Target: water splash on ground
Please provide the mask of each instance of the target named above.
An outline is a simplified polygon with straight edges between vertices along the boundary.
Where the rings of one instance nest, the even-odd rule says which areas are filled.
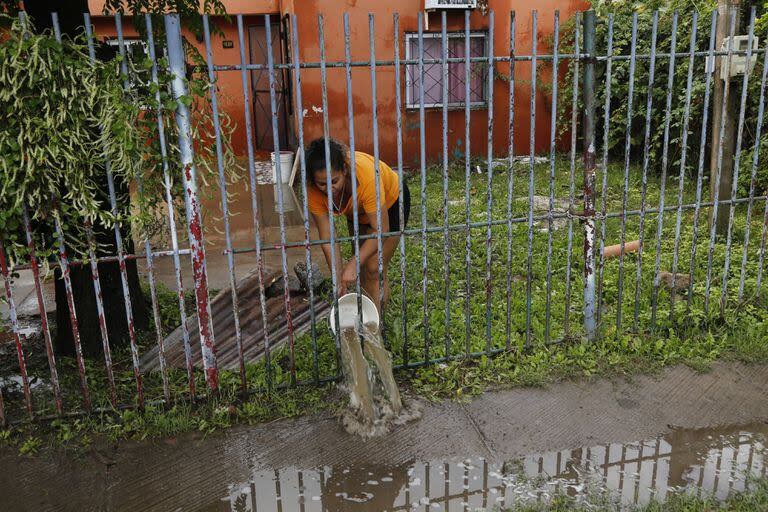
[[[350,407],[341,416],[342,423],[347,432],[365,437],[379,436],[390,432],[395,425],[403,424],[421,417],[421,408],[415,403],[404,405],[392,371],[392,363],[391,356],[384,346],[383,340],[378,326],[374,324],[365,324],[358,327],[342,329],[340,338],[343,368],[345,377],[345,385],[350,397]]]

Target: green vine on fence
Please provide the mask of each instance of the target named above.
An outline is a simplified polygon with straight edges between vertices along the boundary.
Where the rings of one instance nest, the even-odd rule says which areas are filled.
[[[85,222],[110,226],[118,221],[105,206],[105,189],[102,181],[104,160],[108,158],[115,179],[130,181],[138,175],[141,142],[137,126],[140,109],[129,93],[123,90],[121,81],[111,65],[99,62],[91,65],[84,41],[67,41],[60,45],[49,31],[34,35],[15,18],[6,39],[0,46],[0,224],[4,244],[12,255],[24,245],[22,211],[25,205],[34,224],[51,226],[55,216],[59,218],[71,244],[83,250],[83,227]],[[41,253],[52,253],[54,245],[52,241],[38,240]]]
[[[157,239],[168,232],[162,155],[159,141],[158,116],[163,117],[169,174],[172,178],[172,196],[178,219],[184,218],[176,124],[173,117],[176,103],[168,86],[171,77],[165,57],[157,60],[158,80],[154,84],[151,78],[152,62],[146,54],[126,54],[131,87],[124,89],[124,76],[120,74],[121,55],[108,62],[90,62],[85,35],[65,36],[60,44],[49,30],[34,34],[28,20],[24,28],[18,19],[3,15],[2,22],[9,26],[6,37],[0,44],[0,238],[12,261],[26,255],[22,212],[25,204],[33,224],[38,255],[44,262],[57,253],[54,219],[60,220],[68,251],[74,256],[86,258],[88,247],[85,225],[92,224],[95,228],[112,229],[116,224],[131,229],[134,240]],[[204,184],[216,173],[215,138],[210,100],[210,88],[204,59],[193,46],[185,42],[191,72],[187,78],[189,95],[181,100],[191,107],[193,137],[197,148],[196,161]],[[226,170],[233,181],[238,175],[230,142],[234,126],[226,113],[219,112]],[[108,161],[117,186],[118,214],[111,213],[104,163]],[[155,39],[160,56],[163,38],[162,19],[157,17]]]

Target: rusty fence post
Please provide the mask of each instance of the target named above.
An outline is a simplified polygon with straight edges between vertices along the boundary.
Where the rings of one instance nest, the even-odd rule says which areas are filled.
[[[595,256],[594,252],[595,238],[595,189],[596,171],[595,124],[595,12],[591,10],[584,13],[583,22],[583,34],[584,50],[586,54],[582,89],[584,109],[583,130],[584,188],[584,324],[585,333],[588,340],[594,340],[596,335],[595,306]]]
[[[165,23],[169,66],[172,76],[172,84],[173,96],[176,101],[175,119],[177,127],[180,158],[183,169],[182,173],[189,240],[191,255],[200,337],[201,352],[206,382],[213,395],[218,394],[218,373],[208,291],[205,250],[204,245],[202,218],[197,188],[197,176],[194,160],[194,152],[191,125],[190,110],[187,105],[189,96],[186,83],[186,64],[180,24],[180,18],[178,14],[165,15]]]

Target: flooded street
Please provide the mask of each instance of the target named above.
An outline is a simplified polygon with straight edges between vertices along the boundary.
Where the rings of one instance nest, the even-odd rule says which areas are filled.
[[[683,428],[666,435],[631,443],[599,445],[529,455],[505,461],[491,461],[481,457],[410,463],[396,466],[343,466],[308,469],[286,468],[275,470],[256,470],[249,482],[233,483],[228,494],[214,510],[276,512],[420,510],[461,511],[546,502],[559,492],[581,500],[592,498],[601,493],[624,505],[645,504],[652,499],[663,500],[673,492],[690,492],[725,499],[731,491],[745,491],[749,476],[764,476],[768,425],[761,423],[734,427],[692,430]]]
[[[747,487],[749,475],[766,475],[766,447],[768,436],[768,366],[717,362],[711,371],[703,374],[678,365],[655,376],[637,376],[631,379],[562,382],[545,387],[490,391],[467,402],[445,401],[433,403],[404,394],[405,404],[416,401],[423,407],[421,419],[396,426],[388,435],[366,439],[346,432],[338,415],[326,412],[250,426],[243,425],[205,435],[193,431],[173,438],[115,442],[95,439],[89,448],[53,448],[31,457],[18,455],[18,447],[0,446],[0,502],[4,511],[64,511],[99,510],[301,512],[473,510],[542,501],[563,493],[585,500],[606,493],[625,505],[667,498],[671,493],[686,490],[722,498]]]

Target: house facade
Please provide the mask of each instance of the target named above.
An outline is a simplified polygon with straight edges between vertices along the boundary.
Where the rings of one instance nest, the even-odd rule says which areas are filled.
[[[320,62],[318,15],[324,15],[325,62],[344,62],[345,52],[342,12],[349,12],[351,60],[366,62],[370,60],[369,13],[374,15],[376,60],[393,60],[397,44],[401,59],[418,59],[418,12],[423,15],[423,48],[425,59],[439,59],[442,51],[441,10],[424,11],[425,0],[223,0],[229,15],[243,14],[245,55],[249,64],[267,64],[265,15],[269,13],[274,62],[290,62],[293,57],[291,26],[295,17],[301,62]],[[538,9],[537,52],[550,53],[555,10],[559,10],[561,25],[577,11],[589,7],[585,0],[541,0],[534,4],[517,0],[487,0],[487,8],[473,8],[470,15],[470,57],[488,57],[491,45],[496,56],[509,54],[510,12],[515,11],[516,24],[515,53],[529,55],[532,48],[532,8]],[[320,68],[314,67],[301,69],[302,112],[297,111],[293,70],[278,73],[278,116],[281,149],[295,149],[299,116],[303,116],[305,142],[323,134],[323,116],[327,114],[331,136],[347,141],[349,137],[347,84],[344,67],[327,67],[327,113],[323,109]],[[497,63],[492,91],[488,89],[487,67],[473,62],[470,71],[470,153],[479,156],[487,154],[488,110],[492,93],[494,125],[493,140],[494,154],[506,156],[509,142],[509,84],[503,77],[509,74],[509,63]],[[382,65],[376,68],[376,101],[380,158],[393,164],[397,161],[395,73],[393,65]],[[420,155],[420,139],[418,67],[414,64],[402,64],[401,73],[402,150],[405,165],[418,165]],[[425,125],[425,153],[429,163],[442,159],[443,78],[441,64],[426,64],[424,81]],[[467,148],[465,133],[465,82],[464,63],[448,63],[448,156],[462,158]],[[252,70],[249,79],[250,113],[253,123],[253,141],[258,155],[267,158],[273,144],[267,71]],[[353,67],[352,88],[356,149],[373,153],[373,103],[370,67]],[[236,125],[232,146],[239,155],[247,152],[244,98],[240,71],[218,71],[217,82],[221,107]],[[515,153],[525,154],[529,152],[531,63],[523,61],[515,65]],[[239,65],[240,47],[236,18],[215,20],[222,33],[212,36],[213,56],[216,65]],[[464,10],[446,9],[449,59],[465,57]],[[549,148],[551,97],[540,89],[536,96],[536,151],[546,152]],[[90,0],[89,5],[97,37],[107,40],[115,38],[114,18],[103,15],[104,0]],[[551,83],[551,64],[540,62],[536,76],[540,83]],[[126,23],[125,38],[137,39],[131,23]],[[204,44],[187,33],[187,38],[204,53]],[[399,14],[399,33],[396,41],[394,32],[394,13]],[[494,12],[493,38],[491,42],[490,11]]]

